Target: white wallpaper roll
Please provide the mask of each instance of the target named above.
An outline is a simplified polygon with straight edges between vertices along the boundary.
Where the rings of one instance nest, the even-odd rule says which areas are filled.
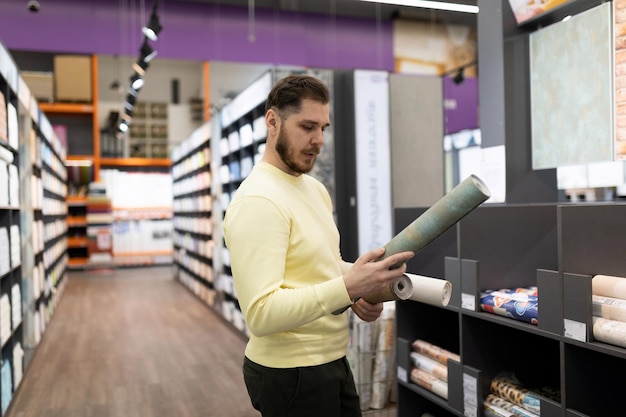
[[[452,288],[452,284],[446,280],[407,273],[405,275],[411,280],[413,288],[412,294],[409,298],[414,301],[422,302],[428,304],[436,306],[447,306],[450,300]]]
[[[607,319],[626,322],[626,300],[615,298],[596,295],[592,295],[592,307],[593,315]]]
[[[387,301],[410,300],[421,302],[440,307],[448,305],[451,294],[451,283],[445,280],[418,275],[406,273],[404,275],[382,291],[376,294],[370,296],[364,297],[367,302],[374,304]]]
[[[626,323],[594,316],[593,319],[593,336],[598,341],[623,347],[626,347]]]
[[[595,275],[592,280],[592,294],[597,295],[616,298],[626,299],[626,278],[606,275]]]

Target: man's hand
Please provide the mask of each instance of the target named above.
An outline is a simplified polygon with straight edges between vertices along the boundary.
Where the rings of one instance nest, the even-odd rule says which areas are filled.
[[[383,310],[383,303],[371,304],[363,299],[358,299],[351,307],[354,313],[362,320],[366,322],[371,322],[376,320],[381,314]]]
[[[381,291],[403,275],[406,271],[406,262],[415,255],[410,251],[398,253],[376,262],[384,253],[385,248],[378,248],[367,252],[358,258],[354,263],[348,272],[345,273],[344,280],[349,296],[353,300],[377,293]],[[393,265],[402,264],[394,269],[390,269]]]

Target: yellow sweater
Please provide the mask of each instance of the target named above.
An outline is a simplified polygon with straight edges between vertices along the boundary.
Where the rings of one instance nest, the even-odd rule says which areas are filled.
[[[264,366],[280,368],[317,365],[332,361],[345,355],[348,341],[348,313],[335,316],[332,312],[351,303],[342,276],[346,264],[342,261],[339,251],[339,234],[333,217],[331,200],[326,189],[319,181],[308,175],[292,176],[265,162],[261,162],[255,166],[250,176],[241,184],[227,210],[224,222],[224,236],[230,255],[236,293],[245,319],[251,334],[246,349],[246,356],[251,360]]]

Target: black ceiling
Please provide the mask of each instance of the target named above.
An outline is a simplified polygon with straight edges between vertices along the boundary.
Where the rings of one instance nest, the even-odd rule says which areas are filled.
[[[477,15],[472,13],[452,12],[420,8],[382,4],[356,0],[168,0],[170,1],[195,2],[233,6],[238,6],[247,8],[254,4],[254,9],[275,9],[285,11],[290,11],[365,18],[387,20],[391,20],[399,17],[431,22],[437,22],[475,26]],[[476,6],[477,0],[438,0],[444,2],[457,3]]]

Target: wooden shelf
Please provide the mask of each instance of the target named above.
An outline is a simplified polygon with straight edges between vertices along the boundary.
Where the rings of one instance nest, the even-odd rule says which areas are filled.
[[[82,114],[89,115],[93,114],[94,110],[94,106],[92,104],[80,103],[47,103],[43,102],[38,104],[44,113],[51,114]]]
[[[87,198],[83,196],[67,196],[66,199],[67,204],[71,206],[76,206],[87,205]]]
[[[81,268],[86,267],[89,262],[89,259],[87,258],[73,257],[68,260],[68,268]]]
[[[87,221],[85,216],[68,216],[67,219],[67,223],[68,227],[86,226],[87,225]]]
[[[100,166],[123,166],[134,167],[132,166],[141,167],[151,166],[158,167],[167,167],[171,166],[171,159],[167,158],[100,158]]]
[[[88,238],[86,237],[68,237],[67,242],[69,248],[79,248],[86,247],[88,244]]]

